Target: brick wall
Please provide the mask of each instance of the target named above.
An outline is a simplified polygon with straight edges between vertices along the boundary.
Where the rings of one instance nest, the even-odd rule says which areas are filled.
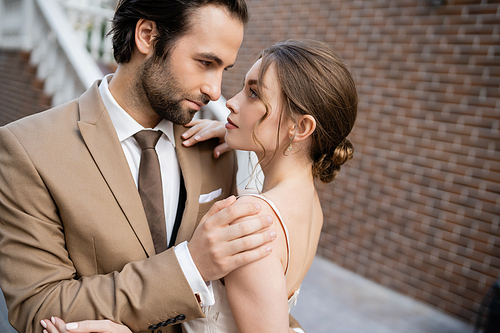
[[[334,183],[320,188],[325,220],[318,254],[342,266],[384,285],[428,303],[466,321],[472,321],[479,304],[488,287],[500,273],[500,140],[500,1],[447,1],[443,6],[433,6],[431,0],[360,0],[333,1],[278,0],[272,1],[248,0],[251,17],[235,68],[226,74],[222,93],[229,98],[241,88],[243,76],[254,61],[259,50],[270,43],[289,38],[311,38],[327,42],[342,54],[356,74],[360,100],[358,120],[350,139],[355,145],[355,159],[343,168],[339,177]]]
[[[1,126],[23,117],[40,111],[49,108],[52,99],[43,93],[43,83],[36,78],[36,69],[29,64],[29,54],[24,52],[14,51],[0,50],[0,126]]]

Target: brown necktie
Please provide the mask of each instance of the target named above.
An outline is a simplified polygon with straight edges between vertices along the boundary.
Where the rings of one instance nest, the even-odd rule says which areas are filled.
[[[138,188],[150,229],[156,253],[164,252],[167,248],[167,240],[166,227],[164,213],[164,206],[162,186],[160,167],[158,157],[155,148],[157,142],[162,134],[162,132],[158,131],[143,130],[133,135],[142,150],[139,169],[138,184]]]

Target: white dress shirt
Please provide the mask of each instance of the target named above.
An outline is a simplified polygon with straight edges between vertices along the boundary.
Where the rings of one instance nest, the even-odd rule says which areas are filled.
[[[163,133],[156,146],[161,171],[165,218],[167,234],[167,240],[169,243],[175,221],[179,197],[180,181],[180,169],[176,155],[173,128],[173,123],[166,120],[161,120],[159,124],[152,130],[158,130]],[[137,187],[141,153],[141,149],[138,144],[133,135],[145,128],[134,120],[116,101],[109,91],[108,83],[112,78],[114,74],[108,74],[101,82],[99,86],[99,91],[104,105],[108,112],[119,139],[136,185]],[[191,257],[186,241],[175,247],[175,253],[182,269],[194,293],[199,295],[203,305],[211,305],[215,303],[210,285],[205,284]]]

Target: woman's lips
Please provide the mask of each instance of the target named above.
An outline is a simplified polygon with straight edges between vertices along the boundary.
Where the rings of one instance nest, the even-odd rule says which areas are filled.
[[[233,123],[229,117],[227,118],[227,122],[225,126],[226,129],[234,129],[239,127]]]

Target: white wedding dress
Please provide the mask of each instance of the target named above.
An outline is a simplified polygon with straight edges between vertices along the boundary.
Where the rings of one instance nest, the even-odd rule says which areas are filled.
[[[224,285],[219,280],[211,282],[214,294],[215,302],[214,306],[203,306],[202,309],[206,316],[206,318],[201,318],[182,323],[182,328],[184,333],[237,333],[237,329],[232,314]],[[257,197],[267,202],[276,214],[285,232],[287,248],[288,258],[287,266],[284,274],[286,275],[288,271],[288,264],[290,261],[290,250],[288,230],[277,208],[273,202],[261,195],[253,194],[243,194]],[[290,298],[289,297],[288,304],[289,312],[294,304],[296,303],[300,290],[300,286]]]

